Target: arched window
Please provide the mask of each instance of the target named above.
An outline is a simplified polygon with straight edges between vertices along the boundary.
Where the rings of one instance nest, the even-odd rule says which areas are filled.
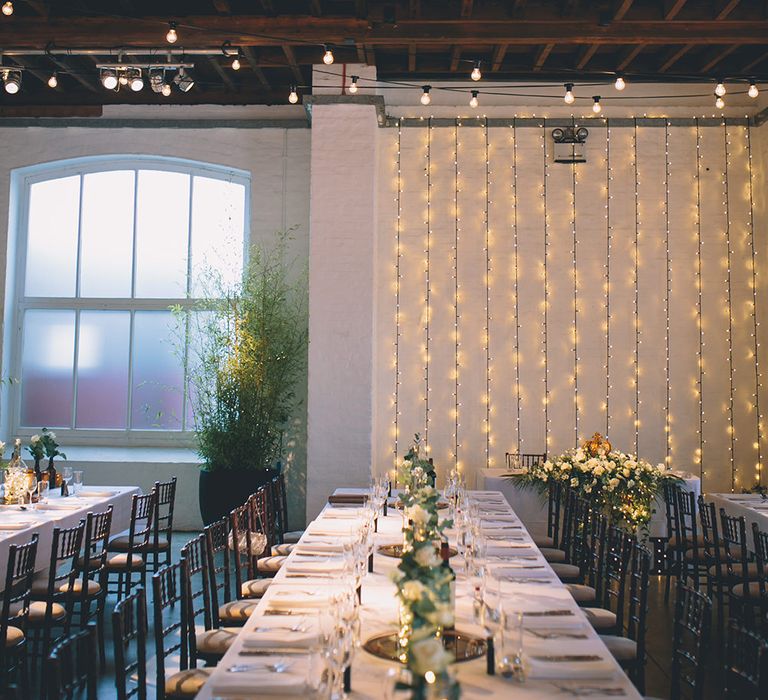
[[[173,306],[191,307],[207,279],[235,280],[241,275],[247,234],[249,179],[245,173],[211,165],[178,160],[132,156],[84,159],[33,167],[16,173],[17,235],[15,269],[15,320],[10,371],[5,374],[16,380],[9,389],[11,434],[29,435],[44,426],[90,441],[100,439],[116,443],[161,443],[193,429],[187,394],[185,331],[169,309]]]

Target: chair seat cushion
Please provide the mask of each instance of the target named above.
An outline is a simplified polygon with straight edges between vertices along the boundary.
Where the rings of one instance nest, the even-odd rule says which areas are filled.
[[[703,562],[707,561],[707,556],[703,547],[701,547],[696,550],[692,549],[688,549],[684,554],[684,559],[689,562],[693,562],[696,558],[697,561]],[[728,560],[727,551],[721,545],[719,555],[722,561]]]
[[[667,549],[686,549],[691,546],[690,539],[692,538],[687,538],[683,541],[679,542],[676,536],[672,536],[667,542]],[[697,544],[702,547],[704,546],[704,538],[699,532],[696,537]]]
[[[213,671],[214,667],[208,668],[189,669],[177,672],[166,679],[165,686],[166,697],[181,699],[194,698],[208,679]]]
[[[126,554],[116,554],[110,557],[107,561],[107,569],[112,570],[127,570],[129,567],[128,556],[127,552]],[[143,558],[139,555],[133,553],[130,557],[130,569],[135,570],[143,568],[145,565]]]
[[[599,631],[602,630],[610,630],[615,628],[617,621],[616,614],[608,610],[601,608],[586,607],[582,609],[593,628]]]
[[[733,581],[741,580],[743,571],[741,563],[735,563],[731,565],[733,572],[729,574],[727,564],[721,564],[718,571],[718,566],[713,566],[708,569],[708,574],[713,577],[721,579],[727,579]],[[757,564],[753,563],[747,563],[747,575],[750,580],[754,580],[759,578],[759,574]]]
[[[552,537],[546,536],[539,537],[535,537],[534,542],[538,548],[552,548],[554,545],[554,541]]]
[[[568,583],[565,587],[577,603],[596,603],[597,599],[596,590],[592,587],[587,585]]]
[[[31,601],[29,607],[29,612],[28,621],[34,625],[42,625],[45,621],[46,615],[47,603],[43,601]],[[61,604],[53,602],[51,606],[51,620],[58,621],[66,617],[66,610]],[[16,616],[21,612],[22,606],[19,602],[10,606],[10,612],[12,616]]]
[[[261,598],[272,583],[272,579],[253,579],[244,582],[241,586],[241,595],[245,598]]]
[[[563,583],[574,583],[578,581],[581,573],[579,567],[571,564],[559,563],[552,563],[550,566],[554,572]]]
[[[127,552],[130,545],[130,538],[128,533],[126,532],[112,538],[109,542],[108,551],[113,552]],[[153,551],[157,549],[157,551],[166,551],[170,546],[168,541],[161,538],[158,543],[156,549],[152,540],[145,545],[135,543],[135,549],[139,551]]]
[[[563,563],[566,559],[565,552],[559,549],[545,547],[540,549],[542,556],[549,562]]]
[[[299,541],[304,534],[304,530],[297,530],[295,531],[291,531],[284,533],[282,538],[284,543],[295,543]]]
[[[46,600],[48,596],[48,580],[47,579],[35,579],[32,584],[31,593],[33,599],[42,600]],[[101,587],[98,582],[88,579],[87,588],[87,596],[90,597],[97,595],[101,592]],[[81,593],[82,589],[82,578],[75,579],[73,589],[75,594]],[[58,585],[58,593],[67,593],[69,588],[69,583],[66,581]]]
[[[5,647],[8,648],[14,647],[22,643],[25,638],[24,634],[22,630],[16,627],[12,626],[8,626],[7,631],[5,642]]]
[[[633,640],[624,637],[613,635],[600,635],[600,639],[604,642],[608,649],[617,661],[622,662],[631,662],[636,660],[637,656],[637,643]]]
[[[284,544],[274,545],[271,552],[273,556],[288,556],[294,549],[297,543],[282,543]]]
[[[748,597],[759,599],[760,597],[760,589],[758,581],[754,581],[746,585],[743,582],[731,588],[731,593],[736,597],[743,598],[748,592]]]
[[[266,556],[268,557],[263,557],[257,560],[257,570],[261,573],[273,574],[280,570],[280,569],[287,559],[287,556]]]
[[[236,600],[220,605],[218,609],[219,620],[228,624],[240,624],[247,620],[257,607],[258,602],[243,600]]]
[[[240,631],[240,628],[233,628],[221,627],[223,628],[213,629],[195,634],[195,640],[198,653],[207,656],[222,656],[228,649]]]
[[[92,556],[88,561],[88,567],[89,571],[93,571],[100,568],[102,564],[102,560],[101,556]],[[77,562],[78,569],[82,570],[85,565],[85,557],[79,556]]]

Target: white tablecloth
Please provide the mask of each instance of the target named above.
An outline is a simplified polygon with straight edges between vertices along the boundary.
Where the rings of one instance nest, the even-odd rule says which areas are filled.
[[[523,537],[530,547],[528,556],[535,556],[535,561],[526,560],[525,564],[540,564],[551,581],[548,585],[524,583],[503,583],[504,596],[518,596],[523,610],[537,599],[548,609],[570,609],[579,632],[588,638],[577,642],[562,639],[542,641],[526,634],[524,643],[527,651],[545,654],[584,653],[579,645],[586,645],[590,653],[599,653],[609,661],[611,678],[603,680],[583,680],[576,683],[593,687],[620,688],[626,700],[639,700],[639,695],[594,631],[573,599],[555,576],[523,529],[516,531],[515,537]],[[227,669],[237,664],[259,662],[259,657],[243,655],[244,637],[269,619],[292,623],[296,616],[263,616],[266,608],[279,605],[280,598],[305,591],[322,591],[324,587],[335,585],[335,578],[293,578],[287,576],[295,551],[280,571],[259,605],[198,695],[198,700],[210,700],[221,697],[272,699],[256,686],[249,694],[216,691],[223,679],[229,676]],[[462,687],[462,700],[484,700],[513,697],[529,700],[543,700],[565,695],[558,687],[575,681],[528,680],[522,684],[486,674],[486,661],[485,657],[453,666]],[[394,586],[389,577],[399,561],[376,554],[374,558],[374,572],[363,579],[361,612],[362,640],[382,631],[394,631],[397,626],[397,605]],[[355,700],[380,700],[384,697],[388,670],[397,666],[358,650],[352,663],[351,677],[352,691],[350,697]],[[471,616],[471,597],[468,583],[461,570],[460,557],[451,560],[458,575],[456,591],[457,629],[469,631],[477,631]],[[402,515],[392,508],[386,518],[380,518],[377,544],[401,542]],[[328,523],[339,522],[336,518],[323,518],[322,512],[318,519]],[[597,692],[589,696],[596,699],[608,697]],[[302,666],[297,663],[295,673],[303,673]]]
[[[111,486],[107,487],[83,486],[83,492],[103,492],[108,495],[97,497],[79,497],[73,496],[62,498],[54,493],[47,498],[51,506],[62,506],[68,509],[53,509],[20,510],[19,506],[0,505],[0,590],[4,589],[9,549],[11,544],[22,544],[28,542],[34,532],[39,534],[38,548],[36,562],[36,571],[42,571],[48,569],[54,527],[65,528],[76,526],[89,512],[99,512],[105,510],[109,504],[113,504],[112,532],[116,533],[129,527],[132,495],[140,492],[139,487],[127,486]],[[6,529],[17,525],[24,525],[23,529]]]
[[[531,488],[525,488],[518,485],[510,477],[511,472],[506,469],[486,469],[478,473],[478,485],[480,489],[501,491],[509,503],[534,538],[547,535],[547,499]],[[650,522],[649,537],[667,538],[665,507],[662,498],[658,498],[654,506],[655,512]],[[699,477],[687,472],[671,471],[670,473],[680,477],[684,482],[683,486],[686,490],[694,492],[697,499],[701,492],[701,483]]]
[[[751,528],[753,523],[757,523],[758,527],[763,531],[768,531],[768,501],[758,494],[719,493],[720,494],[708,494],[708,499],[715,503],[718,513],[722,507],[728,515],[736,517],[741,516],[745,517],[747,528],[747,538],[751,550],[752,537]]]

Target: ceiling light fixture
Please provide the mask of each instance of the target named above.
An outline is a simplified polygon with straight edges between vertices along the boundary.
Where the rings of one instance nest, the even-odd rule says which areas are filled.
[[[626,83],[622,75],[620,73],[616,78],[614,85],[615,89],[619,91],[623,91],[626,87]]]
[[[175,44],[178,39],[177,26],[176,22],[171,21],[169,24],[169,28],[166,34],[166,41],[171,44]]]
[[[327,44],[324,47],[323,64],[330,65],[334,63],[334,56],[331,49]]]
[[[13,3],[9,1],[6,1],[2,6],[2,11],[3,15],[8,16],[12,15],[14,11]]]
[[[100,78],[103,85],[106,89],[110,90],[114,90],[118,85],[118,79],[116,74],[114,70],[102,70]]]
[[[428,106],[431,102],[431,98],[430,94],[431,86],[429,85],[422,86],[423,93],[420,98],[421,105]]]
[[[233,60],[231,66],[232,70],[236,71],[240,70],[241,66],[241,62],[239,59],[239,53]]]
[[[756,79],[750,79],[750,85],[748,91],[748,96],[753,99],[758,97],[759,93],[759,90],[756,84]]]
[[[12,71],[6,70],[3,73],[3,79],[5,91],[9,94],[16,94],[20,91],[21,85],[21,72],[16,70]]]
[[[573,91],[574,83],[566,83],[565,86],[566,91],[564,97],[565,103],[569,104],[573,104],[575,100],[575,95],[574,97]]]
[[[721,80],[718,80],[718,81],[715,88],[715,95],[719,97],[723,97],[726,93],[726,88],[724,84]]]
[[[725,103],[721,95],[716,95],[715,105],[716,107],[717,108],[722,110],[725,106]]]
[[[54,71],[47,81],[47,85],[51,88],[56,88],[58,85],[58,80],[57,75]]]
[[[480,68],[480,61],[476,61],[472,70],[470,76],[473,81],[478,81],[482,79],[482,74]]]
[[[289,103],[293,104],[297,104],[299,100],[299,96],[298,95],[296,86],[292,86],[291,89],[288,99]]]
[[[601,107],[600,101],[601,97],[599,96],[593,96],[593,103],[592,110],[595,114],[599,114],[602,110],[602,105]]]
[[[190,73],[186,69],[182,67],[174,77],[173,81],[181,91],[185,93],[192,89],[195,83]]]
[[[351,83],[348,89],[348,91],[352,94],[356,94],[358,91],[358,81],[359,77],[354,75],[352,76],[351,77]]]
[[[479,92],[478,90],[473,90],[471,91],[472,95],[469,102],[470,107],[475,108],[477,108],[479,104],[478,96]]]
[[[129,84],[131,91],[138,92],[142,90],[144,86],[144,83],[141,70],[137,68],[129,80]]]

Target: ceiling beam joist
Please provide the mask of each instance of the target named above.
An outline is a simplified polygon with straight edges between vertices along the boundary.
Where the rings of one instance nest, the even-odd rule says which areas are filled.
[[[461,58],[461,48],[455,45],[452,50],[451,57],[451,61],[450,68],[451,72],[456,72]]]
[[[95,80],[85,77],[84,72],[78,69],[66,59],[52,55],[48,57],[60,70],[72,77],[84,87],[90,91],[95,92],[101,92],[103,89]]]
[[[416,72],[416,46],[412,43],[408,48],[408,72]]]
[[[664,0],[664,20],[673,20],[680,12],[688,0]]]
[[[258,60],[254,51],[251,47],[245,46],[241,48],[249,66],[263,87],[272,90],[271,85],[266,77],[266,75],[263,70],[258,64]]]
[[[473,0],[462,0],[461,5],[461,17],[468,18],[472,16],[473,8]]]
[[[721,20],[726,19],[739,4],[740,0],[722,0],[718,5],[715,12],[715,20]]]
[[[643,43],[630,47],[623,52],[620,57],[617,64],[617,71],[621,72],[627,69],[631,63],[640,53],[644,47]]]
[[[51,72],[46,73],[35,65],[33,65],[19,57],[15,57],[10,59],[18,66],[24,70],[24,72],[31,74],[41,82],[47,86],[49,78],[51,77]],[[54,89],[59,92],[63,91],[63,87],[58,83]]]
[[[620,0],[617,4],[616,8],[614,12],[613,17],[614,21],[618,21],[622,20],[629,10],[633,4],[633,0]]]
[[[600,44],[590,44],[582,49],[581,53],[578,59],[576,67],[580,70],[584,69],[589,62],[593,57],[599,48]]]
[[[495,73],[500,70],[504,60],[507,51],[508,45],[506,44],[502,44],[495,47],[493,52],[492,61],[492,69]]]
[[[208,62],[228,89],[232,91],[236,91],[236,86],[230,75],[222,68],[217,59],[211,56],[207,56]]]
[[[293,48],[289,45],[283,44],[282,48],[293,74],[295,80],[299,85],[303,84],[304,77],[298,64],[296,58]]]
[[[731,45],[718,52],[700,68],[700,72],[706,73],[713,69],[726,58],[741,47],[738,45]]]
[[[544,65],[544,64],[554,48],[556,44],[550,43],[541,47],[538,51],[536,55],[533,67],[533,71],[536,72],[540,71]]]
[[[674,49],[668,53],[658,71],[661,73],[665,73],[687,53],[694,48],[694,44],[687,44]]]
[[[748,72],[754,68],[768,59],[768,51],[764,52],[745,66],[744,65],[743,72]]]

